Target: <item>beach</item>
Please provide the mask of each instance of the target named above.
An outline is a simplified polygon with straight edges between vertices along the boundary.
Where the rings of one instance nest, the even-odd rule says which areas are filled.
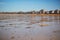
[[[0,40],[60,40],[60,37],[59,39],[60,35],[60,14],[0,14]]]

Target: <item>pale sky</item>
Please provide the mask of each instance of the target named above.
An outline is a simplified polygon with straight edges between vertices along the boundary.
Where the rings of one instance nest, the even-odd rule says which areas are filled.
[[[26,11],[33,11],[31,10],[39,11],[40,9],[51,10],[60,9],[60,0],[0,0],[0,12],[13,12]]]

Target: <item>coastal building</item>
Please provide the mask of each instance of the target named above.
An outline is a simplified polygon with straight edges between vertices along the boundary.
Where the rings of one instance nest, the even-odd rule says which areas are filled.
[[[59,10],[57,9],[55,10],[54,11],[55,14],[59,14]]]
[[[32,11],[32,14],[35,14],[35,11]]]
[[[60,11],[59,9],[59,13],[60,15]]]
[[[50,13],[48,14],[53,14],[54,12],[54,10],[52,10],[48,12]]]
[[[42,12],[42,14],[46,12],[42,9],[40,11],[40,15]]]
[[[44,10],[45,15],[46,14],[49,14],[49,11],[48,10]]]

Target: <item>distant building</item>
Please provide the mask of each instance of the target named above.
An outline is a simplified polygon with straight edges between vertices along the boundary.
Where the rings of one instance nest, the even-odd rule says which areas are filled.
[[[32,11],[32,14],[35,14],[35,11]]]
[[[48,12],[50,13],[48,14],[53,14],[54,12],[54,10],[52,10]]]
[[[49,11],[45,10],[44,12],[45,14],[49,14]]]
[[[59,10],[57,9],[55,10],[54,11],[55,14],[59,14]]]
[[[36,14],[40,14],[40,11],[36,11]]]
[[[40,13],[45,13],[43,9],[42,10],[41,8]]]
[[[59,9],[59,13],[60,15],[60,11]]]
[[[40,11],[36,12],[39,14],[40,14]]]
[[[47,11],[45,11],[45,14],[47,14]]]
[[[21,14],[25,13],[21,11],[16,14]]]

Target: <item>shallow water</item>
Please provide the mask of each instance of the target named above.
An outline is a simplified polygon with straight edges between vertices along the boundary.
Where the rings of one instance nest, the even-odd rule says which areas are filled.
[[[60,38],[60,16],[32,16],[34,17],[28,16],[21,16],[23,17],[19,17],[12,19],[10,19],[0,20],[0,40],[60,40],[59,36]]]

